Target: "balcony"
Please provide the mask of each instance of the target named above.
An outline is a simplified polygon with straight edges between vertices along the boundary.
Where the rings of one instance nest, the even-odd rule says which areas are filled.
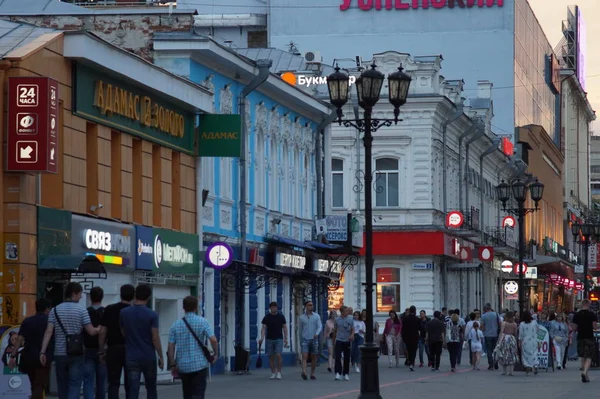
[[[461,227],[457,229],[453,229],[453,233],[459,236],[466,238],[475,238],[480,237],[481,233],[480,222],[480,214],[478,209],[473,207],[468,211],[461,211],[464,217],[463,223]]]

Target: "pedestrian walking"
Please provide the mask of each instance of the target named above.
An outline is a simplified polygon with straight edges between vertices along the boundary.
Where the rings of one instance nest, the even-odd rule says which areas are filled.
[[[183,307],[185,315],[182,319],[174,322],[170,329],[169,337],[167,361],[172,374],[180,376],[182,383],[183,399],[204,399],[206,390],[210,364],[215,362],[218,358],[218,342],[214,334],[212,327],[206,319],[198,315],[198,297],[188,296],[183,299]],[[204,353],[209,349],[204,345],[205,341],[209,341],[212,348],[212,354]]]
[[[269,313],[263,317],[262,323],[261,336],[259,343],[259,347],[265,341],[265,351],[268,357],[271,370],[271,375],[270,379],[282,379],[282,356],[283,346],[288,347],[288,330],[285,316],[278,311],[278,306],[277,302],[271,302],[269,306]]]
[[[431,369],[433,371],[439,371],[441,356],[445,340],[446,330],[446,326],[444,322],[441,318],[441,311],[434,311],[434,318],[427,324],[427,333],[426,337],[430,350],[432,364]]]
[[[328,350],[328,369],[327,367],[328,372],[332,372],[335,366],[335,359],[333,339],[333,333],[335,326],[335,320],[337,317],[337,311],[330,311],[328,319],[326,322],[324,330],[324,336],[326,341],[326,345]]]
[[[409,314],[404,317],[401,334],[403,342],[405,343],[407,350],[407,356],[408,366],[410,367],[410,371],[414,371],[415,361],[419,339],[419,332],[421,324],[420,320],[416,315],[416,307],[412,305],[409,309]]]
[[[164,367],[164,359],[159,334],[159,323],[158,314],[147,306],[152,294],[152,290],[149,285],[142,284],[136,287],[133,305],[122,309],[120,315],[120,325],[125,338],[126,354],[126,366],[129,383],[129,399],[139,399],[141,379],[143,373],[146,389],[147,399],[157,399],[157,354],[158,356],[158,366],[162,371]]]
[[[558,313],[555,319],[551,321],[550,326],[549,333],[554,347],[555,353],[554,361],[558,370],[562,370],[563,358],[567,355],[566,350],[568,342],[569,332],[569,326],[567,325],[565,315],[562,313]]]
[[[477,320],[476,319],[476,315],[473,311],[469,315],[469,321],[466,323],[465,328],[465,338],[467,343],[467,347],[469,351],[469,360],[471,365],[474,365],[473,360],[473,355],[471,345],[470,337],[471,337],[470,333],[473,328],[474,324]],[[480,324],[478,321],[478,325],[480,328]]]
[[[448,349],[451,367],[451,372],[455,372],[457,363],[458,356],[458,352],[462,349],[462,343],[464,336],[464,331],[462,327],[459,322],[459,318],[457,314],[453,313],[451,317],[451,321],[447,325],[446,331],[446,335],[447,349]]]
[[[105,399],[106,393],[106,386],[107,372],[105,362],[100,360],[100,355],[103,351],[99,351],[99,335],[91,336],[84,331],[85,359],[85,372],[83,382],[83,393],[84,399]],[[105,308],[101,305],[104,294],[101,287],[93,287],[90,291],[90,299],[92,303],[87,309],[92,325],[99,328]]]
[[[422,310],[420,312],[419,342],[419,354],[420,368],[424,366],[424,360],[423,353],[425,350],[427,357],[428,363],[428,367],[431,367],[431,361],[429,347],[427,343],[426,337],[427,333],[427,325],[430,320],[426,315],[426,311]]]
[[[500,334],[495,352],[499,363],[503,365],[503,375],[513,376],[514,366],[518,360],[518,352],[517,339],[518,327],[514,319],[514,313],[508,311],[505,315],[506,319],[501,324],[501,329]]]
[[[393,367],[393,358],[395,358],[395,364],[397,368],[399,365],[399,360],[401,352],[401,339],[402,323],[400,319],[395,311],[389,311],[389,317],[386,321],[385,327],[383,332],[387,347],[388,352],[389,366],[390,368]]]
[[[353,325],[355,333],[354,338],[351,345],[351,367],[353,367],[357,373],[360,373],[360,368],[361,356],[360,347],[364,342],[365,335],[366,331],[366,327],[365,323],[361,318],[361,313],[356,310],[353,314]]]
[[[340,309],[340,316],[335,321],[334,336],[335,358],[335,380],[341,380],[342,378],[347,381],[349,380],[350,356],[351,343],[354,338],[355,333],[353,325],[353,321],[350,308],[343,306]],[[342,356],[343,358],[343,366],[342,363]]]
[[[71,282],[65,286],[65,301],[55,307],[49,312],[47,325],[40,352],[40,362],[43,367],[50,367],[46,352],[53,335],[55,340],[54,351],[54,359],[56,371],[58,394],[59,399],[79,399],[85,370],[85,350],[82,333],[84,329],[89,335],[94,336],[98,334],[99,328],[92,326],[87,309],[78,304],[83,294],[83,288],[79,283]]]
[[[47,364],[43,366],[39,361],[43,341],[44,333],[48,323],[48,315],[52,306],[50,301],[44,298],[36,300],[36,314],[27,318],[22,322],[18,332],[17,341],[12,350],[10,357],[9,368],[14,368],[17,364],[17,357],[20,356],[18,364],[19,370],[28,375],[31,387],[31,399],[44,399],[46,389],[49,381],[50,369],[48,365],[52,362],[53,340],[51,340],[48,350]],[[19,349],[24,347],[19,354]]]
[[[463,337],[464,337],[463,341],[461,341],[460,349],[458,350],[457,359],[457,365],[461,366],[463,347],[466,337],[465,333],[464,335],[466,324],[465,319],[461,317],[460,310],[461,309],[454,309],[454,314],[458,315],[459,319],[459,324],[463,330]]]
[[[488,370],[498,369],[498,365],[494,360],[494,350],[497,344],[500,327],[500,321],[498,313],[494,311],[488,302],[484,307],[484,313],[481,317],[480,321],[480,328],[482,329],[485,339],[485,351],[488,358]]]
[[[301,377],[305,380],[307,380],[307,363],[309,355],[311,359],[311,369],[310,380],[316,380],[315,372],[317,363],[317,357],[319,353],[319,345],[318,338],[322,330],[322,324],[320,316],[313,312],[313,304],[311,300],[304,303],[305,313],[300,316],[298,322],[299,332],[301,339],[302,367]]]
[[[521,316],[521,322],[519,325],[519,330],[518,335],[521,351],[521,360],[522,364],[525,369],[527,374],[532,371],[537,375],[538,371],[538,354],[539,346],[538,337],[539,327],[536,321],[532,319],[531,313],[528,311],[524,311]]]
[[[473,370],[480,370],[479,365],[483,348],[484,337],[482,332],[479,328],[479,323],[474,321],[473,326],[470,330],[467,338],[470,342],[472,357],[471,363],[473,366]]]
[[[120,302],[113,304],[107,306],[104,310],[100,325],[99,341],[100,355],[100,359],[106,364],[108,388],[108,399],[119,399],[119,392],[121,381],[122,373],[126,395],[128,398],[129,386],[129,380],[126,367],[126,353],[125,338],[123,337],[120,322],[120,315],[122,310],[130,306],[135,296],[135,286],[128,284],[120,286]]]
[[[572,327],[577,333],[577,344],[578,356],[581,357],[581,367],[582,371],[581,376],[581,380],[585,383],[590,382],[588,375],[588,371],[591,365],[592,360],[594,356],[595,348],[594,330],[598,329],[598,320],[596,314],[589,310],[590,302],[588,299],[584,299],[581,306],[581,310],[574,315]]]

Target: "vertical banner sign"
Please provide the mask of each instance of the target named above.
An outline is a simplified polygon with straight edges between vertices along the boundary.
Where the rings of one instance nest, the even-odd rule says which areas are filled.
[[[202,115],[200,119],[199,148],[199,156],[204,157],[240,157],[241,153],[241,136],[242,132],[241,117],[239,114],[229,114],[225,115]]]
[[[20,372],[18,366],[21,360],[21,351],[18,352],[15,367],[9,367],[9,362],[13,347],[16,343],[20,326],[6,326],[4,325],[0,327],[0,353],[2,353],[2,372],[0,375],[0,398],[23,399],[29,398],[31,393],[29,380],[26,374]]]
[[[550,349],[549,334],[547,329],[540,325],[537,338],[538,338],[538,358],[539,368],[545,369],[549,367],[549,351]]]
[[[9,77],[8,100],[7,171],[12,172],[26,171],[56,173],[58,169],[58,139],[57,135],[58,125],[58,84],[55,80],[45,77]]]

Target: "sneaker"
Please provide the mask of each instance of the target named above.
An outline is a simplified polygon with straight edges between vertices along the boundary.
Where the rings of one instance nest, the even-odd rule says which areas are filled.
[[[270,378],[271,380],[276,378],[276,374],[271,374]]]
[[[345,376],[344,374],[344,379],[345,381],[349,381],[349,376],[347,373]]]
[[[327,368],[328,372],[332,372],[332,369],[329,367]]]
[[[410,367],[410,371],[413,372],[414,371],[414,367],[411,365]]]
[[[281,380],[282,378],[282,376],[280,372],[279,371],[276,375],[276,379]]]
[[[424,367],[424,363],[420,363],[419,368],[423,368]]]
[[[336,373],[335,378],[335,380],[341,380],[342,378],[340,374],[338,373]]]
[[[431,371],[435,371],[435,368],[433,367],[431,367]]]
[[[355,372],[358,373],[360,373],[360,369],[357,365],[355,368]]]

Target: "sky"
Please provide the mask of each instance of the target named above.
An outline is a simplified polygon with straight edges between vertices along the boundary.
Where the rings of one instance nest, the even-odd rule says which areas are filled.
[[[587,26],[587,43],[585,64],[587,69],[586,78],[586,89],[588,93],[588,98],[594,109],[598,111],[600,117],[600,42],[593,39],[600,37],[600,24],[597,23],[597,16],[600,15],[600,0],[528,0],[535,13],[549,41],[553,48],[559,43],[562,37],[561,29],[563,20],[567,19],[567,7],[573,5],[579,6]],[[595,121],[593,127],[596,135],[600,135],[600,121]]]

